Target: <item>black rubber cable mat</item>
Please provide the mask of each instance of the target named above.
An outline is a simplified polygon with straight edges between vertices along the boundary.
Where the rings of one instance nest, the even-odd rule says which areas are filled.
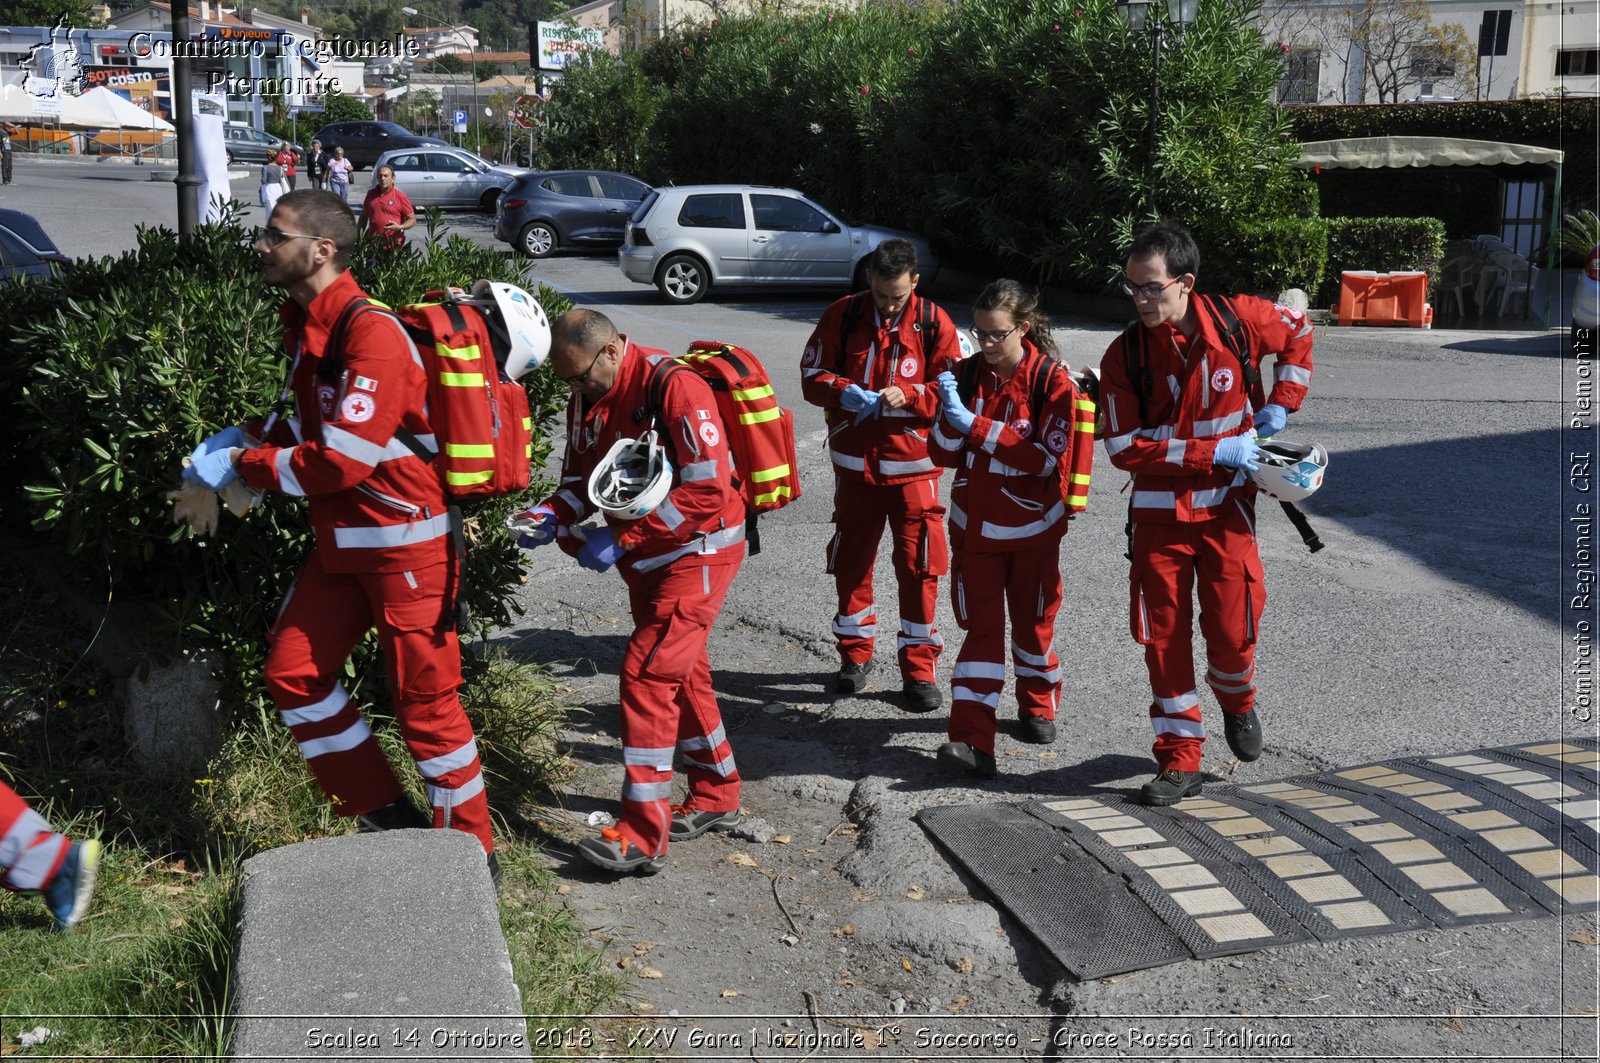
[[[925,829],[1075,976],[1085,979],[1307,940],[1544,917],[1554,913],[1600,910],[1600,860],[1594,841],[1600,818],[1600,747],[1593,740],[1565,740],[1430,757],[1412,757],[1243,787],[1209,784],[1205,794],[1167,809],[1143,808],[1120,793],[1013,805],[939,806],[917,814]]]

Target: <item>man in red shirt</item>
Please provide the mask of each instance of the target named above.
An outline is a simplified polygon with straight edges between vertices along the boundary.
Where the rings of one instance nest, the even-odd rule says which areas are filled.
[[[525,549],[556,541],[585,568],[601,573],[616,564],[627,586],[634,627],[621,667],[620,708],[625,777],[620,822],[578,845],[579,855],[606,870],[652,874],[664,867],[667,844],[730,828],[739,821],[740,780],[713,691],[707,649],[710,631],[745,554],[745,504],[733,484],[729,441],[708,383],[689,368],[663,371],[659,409],[650,409],[646,387],[657,367],[675,360],[668,352],[637,346],[599,312],[577,309],[560,316],[553,325],[549,362],[558,378],[569,386],[567,445],[557,492],[512,522]],[[671,488],[655,509],[632,521],[608,512],[600,526],[577,526],[597,510],[587,490],[591,474],[619,440],[640,438],[654,426],[673,465]],[[683,806],[671,804],[674,753],[683,759],[689,793]]]
[[[384,246],[392,249],[404,246],[406,240],[404,232],[414,227],[416,221],[414,207],[404,192],[395,187],[395,176],[392,168],[386,165],[378,168],[374,176],[374,183],[364,198],[360,221],[365,228],[376,235]]]

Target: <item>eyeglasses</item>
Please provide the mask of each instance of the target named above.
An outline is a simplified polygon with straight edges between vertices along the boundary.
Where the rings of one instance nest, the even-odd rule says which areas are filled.
[[[612,344],[608,341],[598,349],[585,370],[572,376],[558,379],[569,386],[580,386],[588,382],[589,377],[600,356]]]
[[[1021,326],[1014,325],[1009,329],[1000,332],[988,331],[974,328],[972,332],[980,345],[1003,342]]]
[[[1164,290],[1183,279],[1179,277],[1162,284],[1148,284],[1136,286],[1126,281],[1121,284],[1122,289],[1131,297],[1136,299],[1155,300],[1159,298]]]
[[[291,239],[300,239],[319,240],[328,238],[314,235],[288,232],[283,231],[271,226],[265,226],[254,229],[254,242],[264,242],[269,247],[275,248],[280,246]]]

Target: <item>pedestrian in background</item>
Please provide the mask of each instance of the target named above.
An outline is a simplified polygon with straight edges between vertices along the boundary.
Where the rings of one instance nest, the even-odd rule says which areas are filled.
[[[11,892],[39,892],[52,916],[56,930],[64,931],[77,924],[86,912],[93,891],[101,849],[100,843],[93,839],[76,843],[56,831],[10,787],[0,781],[0,886]]]
[[[308,177],[312,189],[322,189],[326,181],[328,157],[322,148],[321,141],[313,139],[311,143],[306,160]]]
[[[260,173],[259,201],[265,216],[270,216],[279,198],[285,192],[283,171],[275,156],[263,164]]]
[[[0,123],[0,183],[8,185],[12,183],[13,177],[13,149],[12,138],[20,131],[10,123]]]
[[[377,237],[381,245],[390,250],[405,247],[405,232],[415,226],[415,210],[407,194],[395,186],[395,174],[392,167],[384,164],[375,171],[373,184],[366,194],[360,216],[360,224]]]
[[[353,169],[352,163],[346,158],[342,147],[335,147],[332,159],[327,160],[327,177],[328,189],[342,200],[348,202],[351,176]]]
[[[280,146],[276,160],[283,173],[288,190],[292,191],[296,188],[297,165],[300,156],[285,142]]]
[[[1061,543],[1073,515],[1085,509],[1094,450],[1095,404],[1079,391],[1060,355],[1036,293],[1011,279],[989,283],[974,304],[975,335],[982,355],[939,377],[940,415],[929,440],[934,463],[955,469],[949,514],[954,550],[950,595],[957,624],[966,633],[953,672],[948,740],[936,753],[944,767],[986,778],[996,776],[997,706],[1004,689],[1007,617],[1011,625],[1010,650],[1018,709],[1017,739],[1047,745],[1056,738],[1063,667],[1054,646],[1055,623],[1062,600]]]

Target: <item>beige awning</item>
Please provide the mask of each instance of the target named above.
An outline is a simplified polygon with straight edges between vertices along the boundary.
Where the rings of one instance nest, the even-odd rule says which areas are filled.
[[[1324,169],[1358,169],[1521,164],[1560,164],[1564,158],[1562,150],[1526,145],[1437,137],[1388,136],[1365,138],[1354,138],[1303,143],[1298,165],[1303,168],[1320,167]]]

